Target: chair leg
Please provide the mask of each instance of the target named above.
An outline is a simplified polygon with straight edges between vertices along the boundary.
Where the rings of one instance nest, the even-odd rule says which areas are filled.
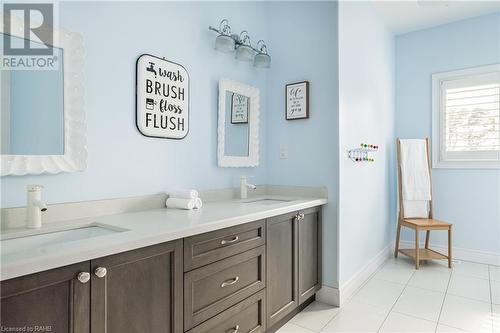
[[[419,232],[418,228],[416,229],[415,230],[415,252],[416,250],[415,257],[415,267],[418,271],[419,267],[419,263],[420,259],[419,252]]]
[[[430,231],[431,230],[427,230],[426,232],[425,247],[427,250],[429,247]]]
[[[395,250],[394,255],[396,259],[398,256],[399,248],[400,238],[401,226],[398,222],[397,231],[397,233],[395,245]]]
[[[448,267],[451,268],[452,268],[452,233],[451,226],[448,230]]]

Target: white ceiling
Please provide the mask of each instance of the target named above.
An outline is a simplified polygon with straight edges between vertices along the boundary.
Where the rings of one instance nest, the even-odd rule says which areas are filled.
[[[396,34],[400,34],[423,29],[486,14],[500,11],[500,0],[479,1],[473,0],[466,1],[428,0],[409,0],[405,1],[375,0],[375,4],[390,29]]]

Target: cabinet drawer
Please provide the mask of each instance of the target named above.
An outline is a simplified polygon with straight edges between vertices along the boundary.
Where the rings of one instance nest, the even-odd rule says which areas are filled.
[[[187,330],[216,315],[241,301],[265,287],[265,246],[259,247],[189,272],[184,274],[184,329]]]
[[[185,238],[184,243],[184,271],[188,271],[234,255],[265,244],[265,220],[253,222],[212,232]]]
[[[218,333],[225,332],[230,333],[234,332],[243,333],[261,333],[265,332],[265,291],[263,290],[233,306],[189,331],[188,333]]]

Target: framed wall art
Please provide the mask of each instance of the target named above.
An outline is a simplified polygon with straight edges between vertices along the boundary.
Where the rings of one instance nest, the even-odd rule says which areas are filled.
[[[189,77],[185,68],[179,64],[157,57],[147,54],[143,54],[137,59],[136,98],[136,124],[138,129],[144,136],[161,138],[178,139],[182,139],[187,135],[189,128]]]
[[[248,97],[237,93],[233,93],[232,99],[231,112],[231,124],[244,124],[248,123],[249,100]]]
[[[286,120],[290,120],[303,119],[309,118],[309,81],[304,81],[295,83],[287,84],[285,88],[285,112]]]

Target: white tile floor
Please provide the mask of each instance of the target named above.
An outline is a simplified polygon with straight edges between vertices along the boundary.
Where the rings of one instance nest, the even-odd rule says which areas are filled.
[[[448,332],[500,333],[500,267],[484,265],[470,262],[456,262],[453,270],[448,269],[445,262],[433,261],[422,263],[420,269],[416,272],[413,262],[404,257],[388,260],[358,292],[340,309],[317,302],[313,303],[297,315],[277,332],[282,333],[345,332]]]

